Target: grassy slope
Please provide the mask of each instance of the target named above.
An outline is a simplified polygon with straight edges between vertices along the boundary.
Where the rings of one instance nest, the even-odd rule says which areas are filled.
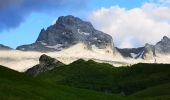
[[[51,84],[46,82],[39,81],[27,76],[22,73],[19,73],[9,69],[0,66],[0,100],[114,100],[124,100],[123,97],[115,96],[117,95],[106,94],[98,92],[88,90],[80,89],[73,88],[65,86]]]
[[[67,66],[57,68],[51,71],[42,74],[35,78],[28,76],[23,73],[19,73],[1,66],[0,69],[0,100],[57,100],[114,100],[132,100],[132,98],[135,100],[139,100],[139,98],[145,100],[168,100],[170,97],[170,69],[169,65],[145,64],[138,64],[131,67],[124,67],[116,68],[108,64],[101,64],[91,61],[86,62],[82,60],[80,60]],[[130,96],[121,96],[92,91],[91,90],[103,91],[106,92],[118,93],[123,95],[125,93]],[[84,88],[86,89],[77,89],[79,88]],[[67,87],[71,85],[73,87]],[[77,86],[78,88],[73,88]],[[85,90],[87,89],[92,89],[90,90]]]
[[[166,84],[159,85],[154,87],[149,88],[142,91],[140,91],[132,95],[131,96],[139,98],[143,98],[147,99],[151,100],[149,99],[154,100],[152,99],[161,100],[170,100],[170,83],[166,83]]]
[[[113,93],[124,94],[129,95],[134,93],[148,88],[154,86],[170,82],[170,69],[169,65],[153,64],[140,64],[134,65],[131,67],[122,67],[116,68],[108,64],[101,64],[91,61],[86,62],[82,60],[73,63],[67,66],[57,68],[53,70],[42,74],[36,78],[49,83],[54,83],[68,85],[74,87],[89,89],[93,89],[94,90],[108,92]]]

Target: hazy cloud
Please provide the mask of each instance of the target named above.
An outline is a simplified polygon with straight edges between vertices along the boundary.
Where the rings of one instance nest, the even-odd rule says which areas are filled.
[[[85,7],[86,5],[86,0],[0,0],[0,31],[5,30],[3,29],[8,29],[16,27],[22,22],[23,22],[28,15],[33,12],[49,12],[54,10],[57,14],[57,10],[71,9],[72,10],[78,9],[78,10]]]
[[[150,3],[145,3],[142,7],[130,9],[128,10],[124,8],[122,8],[118,6],[113,6],[109,8],[102,8],[95,11],[90,15],[90,19],[97,28],[113,36],[114,41],[117,47],[131,47],[142,46],[146,43],[149,43],[154,44],[160,40],[164,35],[168,35],[166,36],[170,37],[170,8],[167,6],[163,6],[158,4]]]
[[[170,4],[170,0],[159,0],[160,3],[169,4]]]

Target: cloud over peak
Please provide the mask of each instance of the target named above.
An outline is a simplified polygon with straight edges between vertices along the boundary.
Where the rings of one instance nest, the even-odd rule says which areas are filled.
[[[94,25],[95,24],[97,28],[113,36],[116,46],[123,48],[124,47],[128,48],[131,47],[143,46],[145,43],[149,43],[154,44],[160,40],[164,35],[166,35],[170,37],[170,8],[167,6],[158,5],[154,3],[145,3],[145,4],[138,8],[128,9],[122,8],[118,6],[113,6],[109,8],[102,8],[95,11],[91,13],[90,18]]]

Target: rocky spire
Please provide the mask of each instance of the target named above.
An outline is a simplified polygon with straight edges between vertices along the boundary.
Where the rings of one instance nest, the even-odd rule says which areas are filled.
[[[40,56],[39,60],[39,64],[27,70],[26,72],[28,75],[35,76],[39,75],[39,74],[53,69],[57,67],[64,66],[64,64],[63,63],[59,61],[44,54]]]

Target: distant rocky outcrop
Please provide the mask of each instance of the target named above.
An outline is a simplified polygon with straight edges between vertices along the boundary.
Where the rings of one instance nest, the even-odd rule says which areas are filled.
[[[144,47],[139,47],[141,48],[127,48],[119,49],[121,48],[116,48],[117,50],[123,57],[128,58],[132,58],[137,59],[142,51],[143,51]]]
[[[39,59],[39,64],[34,66],[34,67],[31,68],[26,71],[25,73],[32,76],[36,76],[40,74],[41,73],[51,70],[57,67],[64,66],[64,64],[63,63],[59,61],[44,54],[45,55],[42,55]]]
[[[155,53],[158,54],[164,54],[162,55],[170,54],[170,39],[166,36],[164,36],[161,41],[160,40],[157,44],[156,42],[155,49]]]
[[[161,54],[162,55],[170,55],[170,39],[166,36],[164,36],[161,41],[160,40],[157,44],[156,42],[156,45],[151,45],[147,43],[144,47],[136,48],[122,49],[116,48],[120,53],[123,57],[128,58],[133,58],[138,59],[138,58],[147,60],[154,59],[154,57],[155,57]]]
[[[27,51],[34,51],[47,52],[56,51],[60,51],[66,48],[68,48],[78,43],[82,43],[86,45],[89,50],[90,50],[94,47],[101,49],[110,48],[110,50],[114,50],[113,41],[111,36],[95,29],[91,23],[89,22],[84,21],[79,18],[70,15],[68,16],[63,16],[59,17],[55,24],[49,27],[45,30],[46,29],[42,29],[40,33],[38,38],[35,43],[28,45],[24,45],[17,47],[18,50]],[[111,52],[113,51],[108,51]]]
[[[0,44],[0,50],[11,50],[13,49],[9,47],[4,45]]]

